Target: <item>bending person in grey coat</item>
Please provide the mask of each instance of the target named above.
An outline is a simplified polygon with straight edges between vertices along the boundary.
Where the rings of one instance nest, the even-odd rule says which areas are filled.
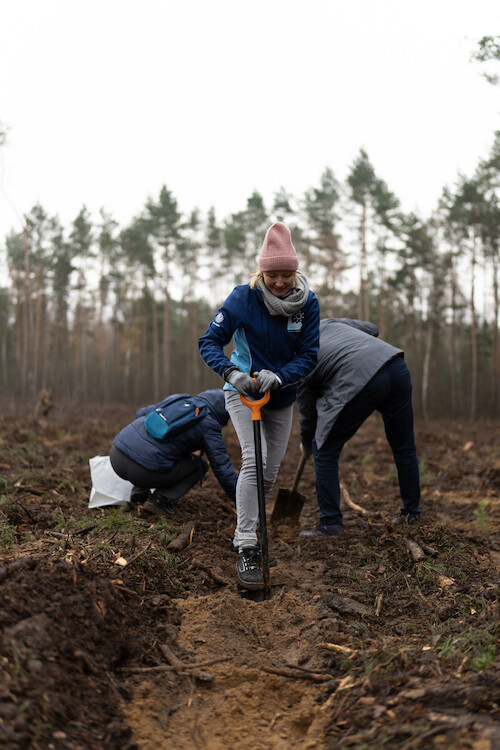
[[[392,523],[418,523],[420,515],[420,489],[419,470],[414,437],[411,378],[401,350],[378,338],[378,328],[372,323],[344,318],[338,319],[323,319],[320,324],[320,344],[317,366],[309,375],[300,381],[297,392],[300,415],[301,451],[305,457],[314,456],[317,497],[321,519],[314,529],[302,532],[300,536],[318,539],[341,534],[343,530],[338,469],[338,460],[344,445],[375,410],[381,413],[384,423],[386,436],[393,453],[397,470],[402,503],[399,516]]]

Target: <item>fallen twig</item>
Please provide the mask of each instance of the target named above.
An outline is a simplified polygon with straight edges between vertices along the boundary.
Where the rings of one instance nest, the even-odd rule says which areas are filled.
[[[384,596],[383,593],[380,593],[377,598],[376,602],[375,615],[379,617],[381,610]]]
[[[424,746],[424,742],[432,736],[439,733],[443,732],[443,725],[440,725],[429,730],[420,735],[413,739],[408,743],[402,746],[402,750],[411,750]]]
[[[120,669],[120,671],[125,671],[135,673],[168,672],[173,672],[171,671],[179,672],[183,669],[179,666],[175,666],[171,665],[159,665],[148,667],[125,667]],[[194,668],[195,669],[219,663],[230,661],[232,657],[224,657],[220,658],[216,658],[186,665],[187,674]]]
[[[317,682],[325,682],[331,680],[333,676],[326,674],[322,674],[315,672],[309,672],[304,670],[300,671],[293,671],[300,669],[296,667],[292,668],[294,669],[267,667],[261,667],[262,671],[294,679],[308,679]]]
[[[45,529],[44,534],[58,538],[62,539],[67,540],[71,537],[71,534],[64,533],[58,532],[51,530],[46,530]]]
[[[81,529],[73,532],[73,536],[82,536],[91,531],[97,527],[97,524],[92,524]]]
[[[362,514],[367,515],[368,511],[359,505],[352,501],[345,485],[340,481],[340,488],[342,496],[343,501],[352,509],[362,513]]]
[[[278,605],[280,605],[284,595],[285,590],[285,586],[280,590],[278,595],[274,597],[273,606],[273,613],[275,612],[278,607]]]
[[[435,548],[427,544],[423,543],[420,544],[422,548],[426,553],[427,554],[431,556],[435,556],[439,554],[439,551]]]
[[[328,643],[323,643],[318,645],[319,648],[325,649],[331,651],[335,651],[347,654],[355,654],[357,651],[348,647],[333,643],[326,642]]]
[[[178,674],[188,674],[199,679],[207,682],[211,682],[214,676],[207,672],[205,672],[192,665],[182,662],[172,651],[166,644],[161,644],[160,649],[165,658],[167,659]]]
[[[20,500],[18,498],[17,503],[23,510],[27,515],[32,523],[35,524],[36,520],[26,507],[22,504]]]
[[[126,594],[136,596],[141,596],[143,595],[123,585],[123,583],[119,580],[115,580],[113,579],[109,582],[117,586],[117,590]]]
[[[426,555],[422,548],[415,542],[403,536],[403,540],[414,561],[419,561],[425,558]]]
[[[327,670],[322,668],[317,669],[313,670],[302,666],[297,664],[289,663],[285,663],[284,665],[286,668],[295,669],[302,671],[309,674],[313,673],[314,674],[327,674]]]
[[[148,542],[148,543],[145,547],[128,560],[126,564],[122,566],[122,570],[124,570],[129,567],[136,562],[137,559],[143,554],[144,554],[151,545],[152,544],[152,540]]]
[[[346,692],[344,692],[335,711],[331,716],[330,725],[336,720],[342,711],[349,694]],[[326,702],[321,708],[322,711],[328,711],[333,704],[339,694],[336,690],[335,692],[331,694],[329,698]],[[357,695],[356,698],[357,701]]]
[[[195,526],[194,522],[188,522],[179,535],[174,539],[167,545],[167,549],[175,551],[180,551],[190,544],[192,540],[192,535],[194,532]]]
[[[206,574],[216,583],[223,585],[232,585],[233,582],[226,578],[218,574],[203,563],[202,563],[197,560],[193,560],[187,569],[192,571],[194,568],[198,568]]]
[[[31,485],[25,485],[18,481],[11,488],[18,490],[25,490],[34,495],[41,496],[46,492],[43,489],[34,487]]]

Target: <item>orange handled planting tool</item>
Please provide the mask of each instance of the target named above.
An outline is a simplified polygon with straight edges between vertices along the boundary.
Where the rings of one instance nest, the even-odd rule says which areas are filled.
[[[269,400],[271,391],[267,391],[262,398],[253,400],[246,397],[240,393],[240,398],[243,404],[250,408],[253,425],[255,452],[259,518],[260,540],[262,571],[264,582],[264,599],[269,598],[270,590],[269,558],[267,532],[267,525],[265,503],[261,434],[261,409]]]

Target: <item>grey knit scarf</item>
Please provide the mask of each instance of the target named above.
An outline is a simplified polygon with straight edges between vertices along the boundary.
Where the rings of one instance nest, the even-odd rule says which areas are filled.
[[[261,291],[263,295],[263,299],[267,309],[272,316],[282,315],[287,317],[291,317],[303,307],[308,300],[309,287],[306,277],[301,274],[296,274],[295,287],[288,292],[285,298],[281,298],[276,296],[269,291],[265,285],[263,279],[259,279],[256,285]]]

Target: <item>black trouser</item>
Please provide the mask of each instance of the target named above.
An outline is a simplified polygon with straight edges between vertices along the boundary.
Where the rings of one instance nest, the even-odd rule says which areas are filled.
[[[202,456],[191,454],[178,460],[169,471],[153,471],[146,468],[127,456],[113,445],[110,451],[110,461],[114,470],[121,478],[131,482],[136,488],[153,489],[161,490],[158,494],[170,501],[177,501],[191,489],[195,484],[201,480],[208,468],[208,462]]]
[[[412,390],[411,377],[407,366],[402,357],[398,356],[390,361],[373,377],[359,394],[345,405],[323,445],[319,449],[313,439],[313,452],[315,464],[317,498],[319,506],[321,523],[327,525],[341,524],[343,519],[340,504],[340,490],[338,470],[338,461],[344,444],[352,437],[367,418],[376,410],[382,415],[387,439],[392,450],[397,470],[403,512],[420,512],[420,492],[419,469],[414,437],[413,413],[411,400]]]

